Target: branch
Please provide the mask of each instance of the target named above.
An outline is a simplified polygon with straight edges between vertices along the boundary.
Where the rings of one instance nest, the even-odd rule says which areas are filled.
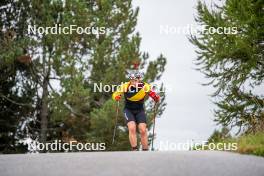
[[[73,114],[77,116],[81,116],[82,117],[87,118],[89,117],[81,113],[78,113],[74,110],[73,109],[70,105],[65,102],[66,103],[63,103],[66,108]]]
[[[20,103],[16,102],[13,100],[2,94],[0,94],[0,98],[1,97],[5,99],[14,104],[22,106],[28,106],[32,107],[32,105],[30,104]]]
[[[51,77],[48,78],[50,79],[61,80],[61,78]]]

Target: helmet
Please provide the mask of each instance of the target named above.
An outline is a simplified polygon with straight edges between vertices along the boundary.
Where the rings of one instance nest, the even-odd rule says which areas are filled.
[[[128,79],[132,79],[141,78],[143,77],[143,74],[142,73],[138,71],[133,71],[135,72],[130,72],[128,75]]]

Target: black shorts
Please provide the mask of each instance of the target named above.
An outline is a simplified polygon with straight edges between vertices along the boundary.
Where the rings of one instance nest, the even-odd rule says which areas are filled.
[[[127,123],[131,121],[137,122],[135,123],[137,124],[142,123],[146,123],[146,117],[144,109],[137,110],[133,110],[125,108],[124,111],[124,115],[126,122]]]

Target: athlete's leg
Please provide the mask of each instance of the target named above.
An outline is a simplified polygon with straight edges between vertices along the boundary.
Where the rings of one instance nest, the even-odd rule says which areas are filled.
[[[129,132],[129,139],[132,149],[136,149],[137,145],[137,141],[136,128],[136,123],[133,121],[131,121],[127,123],[128,128]]]
[[[141,138],[141,142],[143,150],[148,150],[148,136],[147,132],[146,117],[145,112],[143,109],[141,110],[136,114],[136,118],[135,118],[138,125],[139,130]]]
[[[141,138],[141,142],[143,150],[148,150],[148,136],[147,132],[146,123],[139,123],[139,124],[138,126]]]
[[[137,149],[137,142],[136,127],[135,117],[133,113],[132,114],[131,110],[125,108],[124,111],[124,117],[125,117],[129,132],[129,139],[132,149],[133,150]]]

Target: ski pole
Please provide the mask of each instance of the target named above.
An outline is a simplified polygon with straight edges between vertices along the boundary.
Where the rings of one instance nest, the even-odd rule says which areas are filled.
[[[154,104],[154,108],[153,121],[153,127],[152,140],[152,145],[151,150],[154,151],[154,147],[153,146],[154,142],[154,138],[155,126],[156,110],[157,108],[156,109],[157,103]]]
[[[114,144],[115,140],[116,131],[117,127],[118,116],[119,112],[119,101],[117,101],[116,112],[115,124],[113,136],[112,140],[112,144]]]

